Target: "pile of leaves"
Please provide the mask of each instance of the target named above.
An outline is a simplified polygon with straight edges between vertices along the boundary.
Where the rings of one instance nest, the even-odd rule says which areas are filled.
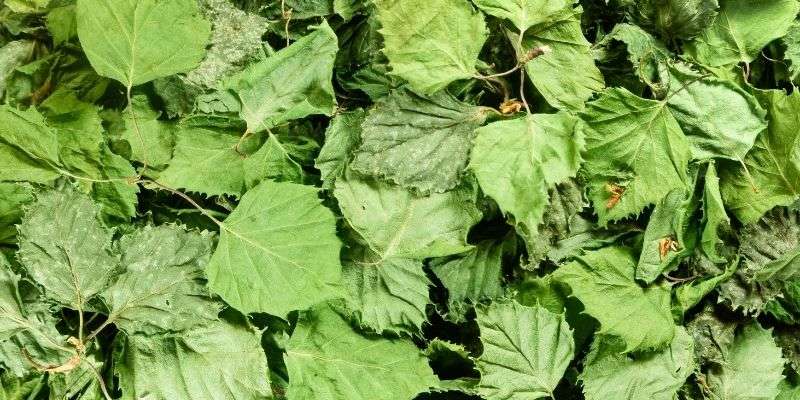
[[[800,399],[800,92],[799,0],[262,0],[3,0],[0,15],[0,399],[193,399],[387,400],[426,399],[747,400]]]

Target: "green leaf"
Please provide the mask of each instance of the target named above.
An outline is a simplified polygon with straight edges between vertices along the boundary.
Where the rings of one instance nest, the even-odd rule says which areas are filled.
[[[0,366],[14,376],[23,377],[33,370],[32,360],[38,363],[60,365],[73,356],[73,352],[67,347],[66,340],[55,328],[55,320],[45,313],[30,311],[24,302],[19,289],[20,277],[12,271],[8,261],[0,253]],[[5,388],[5,381],[4,385],[0,389]]]
[[[495,122],[476,130],[476,136],[469,166],[474,172],[483,191],[497,202],[503,211],[512,215],[522,236],[533,242],[549,202],[549,189],[575,175],[581,162],[582,139],[575,129],[577,119],[564,112],[556,114],[536,114],[517,119]]]
[[[725,66],[742,62],[749,63],[758,57],[763,47],[773,40],[784,36],[800,9],[800,3],[794,0],[721,0],[719,14],[712,24],[708,25],[692,42],[687,43],[684,47],[686,53],[701,63],[712,67]],[[770,21],[766,25],[763,21]]]
[[[774,399],[779,391],[779,385],[783,379],[782,373],[784,361],[781,355],[781,350],[775,343],[770,330],[766,330],[760,327],[756,321],[744,327],[724,354],[724,363],[715,366],[709,371],[707,379],[711,394],[722,400],[743,400]]]
[[[53,8],[47,13],[45,23],[48,30],[51,34],[55,45],[59,45],[69,41],[77,36],[76,4],[68,4],[60,7]]]
[[[313,139],[299,134],[292,129],[280,129],[284,132],[268,132],[266,141],[260,149],[244,160],[244,169],[245,183],[248,188],[254,187],[263,180],[269,179],[277,181],[286,181],[298,183],[305,183],[308,179],[303,167],[310,162],[320,146]]]
[[[800,395],[800,385],[794,385],[790,384],[787,380],[784,380],[779,387],[780,391],[778,395],[774,400],[790,400],[798,398]]]
[[[343,258],[343,281],[349,295],[346,300],[349,308],[355,312],[355,317],[360,325],[380,333],[384,332],[418,334],[423,323],[427,321],[426,306],[430,302],[428,293],[431,283],[423,270],[422,261],[403,258],[383,258],[369,249],[359,246],[352,246]]]
[[[786,49],[784,55],[784,59],[790,62],[788,67],[790,74],[792,80],[796,80],[800,73],[800,22],[794,21],[789,28],[786,35],[781,39]]]
[[[0,341],[4,341],[13,336],[19,332],[30,328],[34,323],[27,320],[18,288],[20,277],[13,272],[5,256],[0,255],[0,318]]]
[[[405,187],[411,188],[423,193],[448,191],[458,185],[468,160],[473,133],[485,120],[488,109],[461,102],[444,92],[429,97],[419,96],[408,90],[397,90],[378,102],[370,111],[362,124],[361,145],[356,151],[351,166],[354,170],[363,174],[381,177]]]
[[[725,271],[717,275],[701,280],[700,279],[678,286],[674,292],[676,306],[680,311],[680,315],[682,315],[698,304],[706,296],[723,282],[729,279],[736,272],[736,268],[739,260],[737,258],[726,266]]]
[[[644,208],[659,201],[672,189],[685,189],[688,183],[687,166],[690,156],[689,145],[677,122],[663,102],[644,99],[636,96],[625,89],[615,88],[606,90],[597,100],[590,103],[582,117],[584,121],[586,146],[584,170],[590,179],[590,196],[601,225],[641,212]]]
[[[0,399],[5,400],[25,400],[34,397],[42,387],[44,375],[32,375],[28,377],[22,378],[17,377],[7,372],[3,372],[0,376]]]
[[[324,21],[316,30],[264,60],[249,66],[241,72],[225,80],[223,86],[237,96],[241,103],[240,117],[247,123],[248,132],[259,132],[270,129],[288,121],[316,114],[332,115],[337,107],[333,91],[332,83],[333,63],[338,49],[336,35]]]
[[[207,88],[218,88],[222,79],[242,70],[251,61],[263,58],[265,44],[261,39],[269,29],[267,19],[255,13],[242,10],[228,0],[203,0],[199,1],[201,13],[211,22],[211,32],[210,45],[204,58],[197,67],[186,74],[186,81],[195,85]]]
[[[90,199],[69,186],[61,191],[47,191],[38,194],[36,200],[27,210],[19,228],[19,237],[20,247],[18,256],[28,275],[42,288],[48,298],[65,306],[78,310],[84,309],[91,298],[107,287],[111,278],[118,267],[119,259],[112,253],[111,244],[113,232],[104,226],[99,217],[99,209]]]
[[[20,222],[23,214],[22,206],[33,201],[33,189],[29,186],[16,183],[0,183],[0,214],[0,243],[9,244],[16,242],[17,229],[15,225]]]
[[[749,310],[759,311],[766,305],[762,303],[781,297],[791,300],[792,296],[792,283],[800,280],[800,218],[800,213],[794,210],[777,209],[769,213],[756,224],[745,226],[740,233],[741,244],[739,250],[742,260],[740,271],[742,278],[752,291],[760,295],[750,304],[745,304]]]
[[[616,336],[625,342],[624,352],[662,348],[671,342],[674,336],[675,328],[670,311],[670,292],[667,285],[653,285],[644,289],[634,279],[635,262],[630,250],[620,247],[608,247],[599,250],[588,252],[556,270],[554,278],[570,287],[573,296],[577,297],[585,307],[585,312],[599,321],[601,326],[598,334]]]
[[[352,176],[336,181],[334,193],[343,214],[352,228],[362,236],[372,250],[380,255],[382,259],[399,258],[420,259],[461,253],[473,248],[465,242],[470,228],[480,220],[481,214],[473,203],[474,195],[467,190],[463,189],[423,197],[412,193],[405,189],[378,182],[362,180]]]
[[[135,175],[135,171],[129,163],[109,150],[104,139],[102,126],[95,106],[82,102],[71,96],[58,96],[54,94],[42,106],[48,113],[48,121],[33,107],[23,111],[7,106],[0,107],[0,160],[6,167],[0,181],[26,181],[38,183],[50,183],[62,174],[73,177],[80,182],[84,191],[89,192],[103,207],[103,213],[108,216],[126,220],[135,215],[136,195],[138,188],[127,183],[125,179]]]
[[[176,125],[159,120],[159,112],[153,109],[145,96],[135,96],[123,115],[124,129],[121,133],[121,138],[127,142],[131,149],[131,159],[142,163],[146,162],[149,167],[162,168],[171,161],[174,144]],[[136,119],[134,122],[134,114]]]
[[[550,105],[560,110],[579,111],[584,108],[584,102],[590,98],[594,92],[602,90],[605,85],[603,76],[594,63],[590,45],[582,33],[580,19],[582,10],[578,8],[570,13],[561,13],[559,20],[537,26],[526,31],[521,42],[521,48],[517,48],[518,54],[524,54],[534,49],[547,49],[543,54],[534,58],[525,64],[525,70],[536,88]],[[519,39],[513,34],[508,35],[517,44]]]
[[[677,398],[677,392],[695,369],[693,340],[684,328],[676,329],[675,337],[667,348],[656,352],[642,353],[631,356],[619,353],[613,344],[603,342],[602,338],[595,339],[590,352],[587,356],[583,372],[580,376],[587,400],[616,399],[643,400],[673,400]]]
[[[656,80],[660,77],[660,71],[664,63],[674,55],[671,52],[664,44],[642,28],[636,25],[625,23],[621,23],[615,25],[613,30],[599,43],[605,46],[609,46],[611,40],[621,41],[625,44],[628,56],[627,57],[633,66],[639,78],[644,82],[650,85],[656,84]]]
[[[436,385],[438,381],[431,371],[426,359],[410,340],[368,336],[363,336],[352,329],[342,317],[326,305],[319,305],[310,311],[301,313],[296,327],[287,345],[285,359],[289,376],[289,386],[285,397],[297,400],[327,400],[350,399],[400,400],[410,399]]]
[[[9,42],[0,47],[0,98],[2,98],[6,88],[7,80],[12,74],[16,68],[24,64],[29,59],[34,46],[36,42],[29,40],[18,40]]]
[[[366,114],[361,108],[357,110],[338,114],[332,120],[325,133],[325,141],[315,161],[315,167],[320,171],[323,182],[322,188],[332,189],[335,181],[344,174],[345,168],[352,154],[360,143],[361,131],[361,125],[364,121]]]
[[[643,0],[636,3],[634,7],[634,18],[640,25],[652,29],[662,37],[669,39],[688,39],[694,37],[714,22],[719,5],[717,0]]]
[[[717,175],[715,164],[711,162],[706,170],[704,182],[703,207],[703,228],[701,236],[701,247],[705,255],[714,262],[719,263],[725,262],[725,258],[719,254],[718,247],[725,243],[720,238],[731,231],[730,220],[726,212],[720,192],[719,179]]]
[[[516,250],[516,237],[512,235],[501,242],[486,240],[478,243],[473,249],[454,258],[433,260],[430,267],[447,290],[448,318],[457,322],[464,321],[470,304],[474,304],[482,300],[500,298],[505,292],[503,285],[503,259]]]
[[[474,10],[470,3],[460,0],[414,0],[410,1],[378,0],[375,3],[385,45],[383,52],[389,60],[392,69],[390,73],[405,79],[415,91],[425,94],[431,94],[444,88],[453,81],[471,78],[476,74],[475,67],[478,61],[478,56],[488,35],[482,14]]]
[[[251,136],[242,141],[234,132],[213,130],[200,127],[185,127],[175,131],[176,141],[173,156],[167,168],[160,174],[159,181],[165,185],[178,189],[184,189],[212,196],[230,195],[241,196],[245,190],[245,162],[247,155],[255,152],[259,144],[258,136]],[[222,175],[219,171],[226,171]]]
[[[486,308],[479,308],[477,317],[483,351],[476,363],[481,375],[478,392],[487,398],[522,400],[551,397],[573,356],[575,349],[572,333],[563,314],[555,314],[539,306],[528,307],[512,302],[494,303]]]
[[[108,320],[113,322],[121,329],[130,334],[137,332],[150,333],[168,331],[182,331],[196,325],[216,320],[220,305],[212,300],[205,285],[203,269],[211,256],[212,238],[208,232],[189,232],[176,226],[164,225],[156,227],[150,226],[123,236],[116,244],[122,250],[121,263],[126,269],[110,287],[99,294],[109,310]]]
[[[169,1],[143,0],[120,2],[112,0],[78,0],[77,5],[77,30],[82,47],[93,67],[99,75],[117,80],[128,88],[160,78],[191,70],[204,58],[211,25],[200,16],[196,0],[175,0]]]
[[[660,277],[662,273],[669,272],[677,267],[680,261],[692,254],[697,241],[697,235],[692,225],[694,215],[699,206],[698,201],[692,194],[682,190],[676,189],[665,196],[655,207],[651,214],[644,234],[642,248],[636,269],[636,278],[648,284],[652,283]]]
[[[752,149],[744,159],[742,166],[733,166],[720,170],[721,188],[723,198],[728,209],[743,223],[751,223],[756,221],[767,211],[778,205],[789,205],[800,197],[800,131],[797,127],[800,110],[800,93],[793,93],[787,96],[782,90],[770,90],[760,95],[759,99],[768,112],[769,128],[757,138]]]
[[[544,0],[476,0],[475,3],[477,7],[487,14],[500,18],[506,19],[512,22],[519,32],[524,32],[530,28],[542,24],[546,24],[563,17],[566,14],[571,14],[573,1],[559,0],[554,1]]]
[[[708,304],[702,311],[695,316],[693,320],[686,324],[687,330],[694,340],[696,359],[700,367],[711,365],[721,365],[725,363],[724,355],[731,346],[735,337],[736,324],[729,321],[724,320],[714,313],[714,307]]]
[[[335,233],[335,220],[331,211],[321,205],[315,188],[291,183],[279,183],[266,181],[246,192],[239,204],[221,226],[221,236],[217,247],[206,269],[211,290],[232,306],[243,313],[264,312],[284,318],[291,310],[301,310],[340,294],[341,267],[339,256],[341,244]]]
[[[696,73],[684,65],[677,64],[669,69],[670,81],[666,100],[671,112],[682,128],[690,143],[693,159],[725,158],[738,161],[743,159],[752,146],[758,135],[767,128],[766,112],[752,95],[733,82]]]
[[[32,108],[22,111],[5,105],[0,108],[0,151],[0,160],[4,166],[3,181],[28,181],[40,183],[47,183],[58,177],[57,168],[59,161],[59,145],[56,133],[47,127],[42,115]]]
[[[118,351],[115,355],[114,372],[119,379],[119,386],[124,400],[140,399],[144,397],[163,399],[211,399],[244,400],[265,399],[273,397],[268,378],[267,360],[261,345],[261,334],[248,327],[221,321],[182,333],[152,336],[141,334],[118,336]]]

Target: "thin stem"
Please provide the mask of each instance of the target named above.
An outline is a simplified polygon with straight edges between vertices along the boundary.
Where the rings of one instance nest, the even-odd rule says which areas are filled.
[[[285,21],[284,31],[286,39],[286,46],[288,47],[290,44],[289,29],[289,25],[292,18],[292,9],[290,8],[287,10],[285,7],[285,0],[281,0],[281,9],[282,17]]]
[[[112,398],[108,392],[107,388],[101,375],[97,369],[90,363],[92,362],[87,362],[87,363],[94,374],[97,380],[101,390],[106,400],[112,400]]]
[[[81,343],[83,343],[84,320],[84,315],[82,307],[78,309],[79,322],[78,331],[78,338]]]
[[[252,133],[248,128],[243,135],[240,138],[234,147],[235,152],[241,156],[246,156],[246,154],[245,154],[240,151],[240,147],[243,143]]]
[[[489,78],[495,78],[505,76],[510,74],[518,70],[522,67],[523,64],[519,63],[511,69],[508,70],[504,72],[488,75],[479,75],[481,74],[476,75],[476,78],[482,79]]]
[[[520,81],[519,86],[520,98],[528,114],[530,114],[531,110],[529,105],[526,99],[524,91],[525,75],[524,70],[520,75]],[[521,55],[526,54],[523,50],[523,38],[525,31],[520,31],[517,43],[517,49],[518,53],[517,58],[522,59]]]
[[[83,342],[83,343],[87,343],[93,339],[105,328],[113,323],[113,318],[109,317],[106,321],[88,335]]]

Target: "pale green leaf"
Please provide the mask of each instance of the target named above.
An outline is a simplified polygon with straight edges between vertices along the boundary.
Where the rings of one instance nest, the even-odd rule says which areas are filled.
[[[684,328],[676,329],[676,334],[669,347],[659,351],[636,354],[632,356],[621,354],[610,344],[604,343],[602,338],[595,339],[590,352],[587,356],[583,372],[580,377],[587,400],[623,399],[632,400],[677,400],[677,393],[688,377],[694,373],[694,342]]]
[[[220,305],[212,300],[205,285],[203,269],[211,256],[212,238],[208,232],[189,232],[176,226],[164,225],[156,227],[149,226],[123,236],[118,242],[118,247],[122,250],[121,263],[125,269],[111,286],[99,294],[109,310],[108,320],[113,321],[116,326],[130,334],[137,332],[183,331],[193,326],[216,320]]]
[[[7,80],[12,74],[15,69],[28,61],[32,53],[35,42],[28,40],[19,40],[9,42],[0,47],[0,99],[2,98],[7,84]]]
[[[99,75],[117,80],[128,88],[160,78],[194,69],[205,55],[211,25],[200,16],[197,2],[193,0],[78,0],[77,5],[77,30],[82,47],[93,67]]]
[[[475,66],[478,61],[478,56],[487,37],[487,31],[482,14],[474,10],[469,2],[461,0],[413,0],[409,1],[387,0],[376,0],[375,4],[385,46],[383,52],[389,60],[392,69],[390,73],[399,76],[408,81],[413,89],[424,94],[431,94],[444,88],[453,81],[471,78],[476,74]]]
[[[199,0],[201,13],[211,22],[211,32],[210,45],[204,58],[197,67],[186,74],[186,81],[192,84],[208,88],[216,88],[222,79],[242,70],[249,62],[263,57],[265,43],[261,40],[268,29],[267,19],[255,13],[243,11],[229,0]]]
[[[344,215],[349,223],[365,240],[371,249],[380,255],[382,259],[399,258],[419,259],[456,254],[469,250],[471,246],[466,243],[466,237],[470,228],[480,220],[481,214],[473,203],[474,195],[465,189],[456,190],[440,194],[432,194],[428,196],[420,196],[399,187],[349,176],[336,181],[334,194]]]
[[[800,93],[795,92],[788,96],[781,90],[773,90],[762,93],[759,99],[768,112],[769,128],[757,138],[752,149],[743,160],[743,166],[732,165],[728,168],[720,168],[721,192],[727,208],[743,223],[751,223],[756,221],[767,211],[778,205],[789,205],[800,197],[800,132],[797,128],[800,114]]]
[[[240,117],[247,123],[248,131],[257,132],[268,130],[285,122],[316,114],[332,115],[337,107],[332,85],[333,64],[338,48],[336,35],[325,21],[314,31],[264,60],[249,66],[241,72],[225,80],[223,84],[224,88],[236,94],[241,103]]]
[[[113,254],[111,248],[112,231],[106,228],[99,218],[99,208],[86,196],[77,192],[74,188],[68,186],[60,191],[47,191],[38,194],[36,200],[27,210],[19,228],[20,247],[18,256],[28,275],[41,287],[48,298],[65,306],[80,310],[84,309],[91,298],[103,290],[108,284],[118,266],[118,257]]]
[[[34,323],[27,320],[18,288],[20,277],[12,271],[10,266],[4,255],[0,255],[0,342],[4,341],[13,336],[19,332],[30,328]]]
[[[642,287],[634,279],[635,262],[629,249],[618,247],[608,247],[599,250],[588,252],[556,270],[553,278],[569,286],[572,296],[577,297],[585,307],[585,312],[599,321],[601,326],[598,334],[616,336],[625,342],[624,352],[662,348],[671,342],[674,336],[675,328],[670,311],[670,293],[668,285],[653,285],[649,287]]]
[[[345,320],[328,306],[323,304],[301,314],[296,327],[287,345],[285,359],[289,376],[289,386],[285,397],[295,400],[405,400],[413,398],[420,392],[424,392],[438,383],[421,351],[408,339],[392,339],[375,336],[363,336],[351,328]]]
[[[74,354],[67,346],[65,337],[60,334],[55,328],[55,320],[47,314],[39,312],[30,312],[24,303],[19,289],[20,277],[12,271],[8,261],[0,253],[0,366],[14,376],[23,377],[34,369],[29,359],[46,364],[60,365],[68,360]]]
[[[53,8],[47,12],[45,23],[48,30],[52,36],[55,45],[59,45],[67,42],[72,39],[77,37],[76,4],[68,4],[63,6]]]
[[[659,201],[671,190],[686,188],[688,183],[687,166],[690,156],[688,141],[664,102],[650,100],[639,97],[622,88],[607,89],[597,100],[588,104],[587,110],[583,115],[586,146],[584,169],[590,180],[590,197],[602,224],[639,213],[646,207]]]
[[[556,114],[536,114],[517,119],[495,122],[477,130],[469,166],[475,174],[482,189],[487,195],[495,200],[503,211],[512,215],[522,235],[533,242],[550,199],[548,191],[576,174],[581,162],[582,139],[575,129],[577,119],[563,112]]]
[[[195,399],[252,400],[272,398],[272,394],[268,377],[267,360],[261,345],[261,334],[248,327],[221,321],[203,327],[199,327],[183,333],[153,336],[138,334],[127,336],[118,336],[120,351],[115,354],[114,372],[118,378],[123,400],[150,398],[157,399]]]
[[[320,171],[323,182],[323,188],[332,189],[335,181],[344,174],[345,168],[351,155],[357,147],[360,142],[361,132],[361,125],[364,121],[365,113],[362,109],[349,112],[341,113],[334,117],[331,122],[325,133],[325,141],[315,161],[315,167]]]
[[[123,112],[124,129],[121,133],[121,138],[127,142],[131,149],[131,159],[142,163],[146,162],[149,167],[162,168],[171,160],[174,146],[176,125],[159,120],[159,112],[154,110],[150,105],[146,97],[142,96],[135,96],[132,100],[132,104],[128,105],[128,109]]]
[[[3,166],[3,173],[0,178],[4,181],[27,181],[45,183],[53,180],[58,176],[57,169],[60,162],[58,138],[55,132],[46,126],[43,116],[33,108],[23,111],[5,105],[0,108],[0,160]]]
[[[258,147],[259,141],[257,136],[251,136],[240,142],[240,138],[236,132],[214,130],[200,127],[186,127],[175,131],[176,141],[173,156],[168,166],[160,175],[159,182],[176,189],[184,189],[205,194],[210,196],[227,195],[240,196],[245,190],[245,169],[244,164],[247,154],[252,154]]]
[[[719,14],[712,24],[708,25],[695,39],[684,46],[686,53],[701,63],[712,67],[725,66],[741,62],[749,63],[758,57],[763,47],[773,40],[784,36],[797,15],[800,5],[796,0],[720,0]]]
[[[579,111],[584,108],[584,102],[590,98],[594,92],[602,90],[605,85],[603,76],[599,69],[595,66],[589,43],[583,35],[580,20],[582,10],[578,8],[569,13],[564,13],[558,21],[538,26],[527,30],[517,51],[522,54],[537,48],[545,49],[544,53],[525,64],[525,70],[536,88],[550,105],[560,110]],[[515,42],[519,39],[511,33],[510,38]]]
[[[334,214],[320,203],[316,188],[297,184],[266,181],[247,191],[236,208],[223,223],[219,243],[206,269],[211,289],[230,305],[243,313],[262,312],[284,317],[292,310],[301,310],[340,294],[341,267],[339,255],[341,245],[336,233]]]
[[[721,400],[763,400],[774,399],[779,391],[779,385],[783,379],[782,375],[784,360],[781,355],[781,350],[775,343],[770,330],[763,329],[754,321],[735,336],[734,343],[723,353],[724,361],[721,365],[716,365],[708,372],[707,381],[712,394]]]
[[[458,185],[468,160],[474,130],[485,122],[487,109],[462,102],[444,92],[428,97],[417,95],[408,90],[397,90],[378,102],[370,111],[362,124],[361,145],[356,151],[351,166],[354,170],[366,175],[377,176],[423,193],[448,191]]]
[[[743,159],[752,146],[758,135],[767,128],[766,112],[752,95],[733,82],[696,73],[684,65],[677,64],[669,69],[669,89],[666,100],[671,112],[687,136],[694,159],[726,158],[737,161]]]
[[[563,17],[566,14],[571,14],[573,1],[569,0],[476,0],[475,3],[477,7],[487,14],[500,18],[506,19],[512,22],[519,32],[524,32],[529,28],[541,24],[545,24]]]
[[[704,309],[695,316],[694,319],[686,324],[686,329],[692,337],[694,342],[695,357],[700,367],[716,364],[720,365],[725,362],[724,355],[733,343],[735,337],[736,323],[719,317],[714,311],[713,305],[707,305]]]
[[[482,377],[477,391],[488,399],[530,400],[553,396],[553,392],[561,379],[574,354],[575,347],[571,332],[563,314],[555,314],[539,306],[529,307],[512,302],[496,302],[485,308],[478,308],[477,318],[483,350],[476,363]]]

